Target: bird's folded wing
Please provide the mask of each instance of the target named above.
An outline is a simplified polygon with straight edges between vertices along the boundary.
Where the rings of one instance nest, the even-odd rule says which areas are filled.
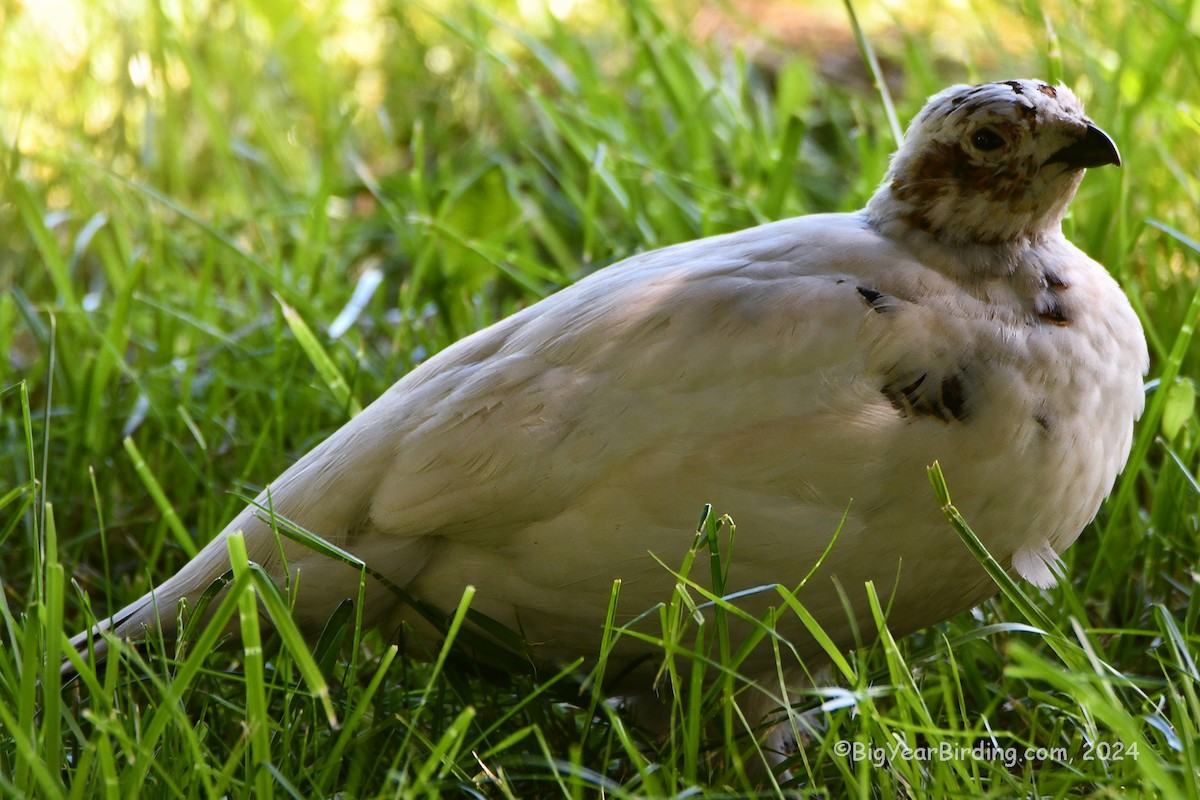
[[[863,367],[862,329],[873,309],[859,289],[863,276],[881,268],[870,257],[881,248],[874,235],[847,216],[801,219],[658,251],[606,270],[452,347],[404,379],[344,429],[281,479],[275,498],[293,481],[304,487],[303,512],[318,527],[340,530],[369,519],[369,531],[395,536],[489,537],[489,533],[562,513],[595,486],[646,460],[681,469],[705,444],[740,436],[752,461],[755,431],[768,422],[846,411],[837,404],[855,400],[845,393]],[[368,493],[328,491],[346,483],[371,485]],[[887,408],[887,400],[873,391],[857,401]],[[729,466],[729,480],[762,480]],[[663,474],[662,486],[681,478]],[[346,497],[351,505],[338,508],[337,497]]]

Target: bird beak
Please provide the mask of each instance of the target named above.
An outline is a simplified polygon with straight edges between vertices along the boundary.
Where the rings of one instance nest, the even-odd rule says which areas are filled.
[[[1047,164],[1062,163],[1072,170],[1110,165],[1121,166],[1121,160],[1117,147],[1110,137],[1098,127],[1089,123],[1086,128],[1086,132],[1082,139],[1057,151],[1047,160]]]

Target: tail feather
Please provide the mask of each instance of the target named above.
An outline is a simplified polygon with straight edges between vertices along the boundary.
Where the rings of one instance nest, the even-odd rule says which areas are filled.
[[[82,654],[91,646],[100,659],[107,655],[106,631],[122,639],[143,639],[149,629],[171,635],[177,627],[177,606],[182,599],[195,604],[211,584],[230,569],[226,540],[233,532],[242,531],[249,559],[261,565],[278,581],[284,581],[284,558],[293,574],[301,567],[308,568],[308,595],[299,597],[298,609],[313,624],[323,623],[328,613],[342,598],[333,587],[350,586],[347,596],[354,596],[358,578],[356,570],[326,558],[316,558],[310,548],[285,539],[278,540],[263,508],[305,527],[341,546],[364,521],[371,496],[400,436],[392,430],[406,418],[395,411],[396,393],[388,393],[290,467],[175,575],[90,629],[73,637],[70,643]]]
[[[186,600],[194,604],[211,584],[230,568],[224,531],[206,546],[176,574],[125,607],[98,622],[91,628],[72,637],[69,644],[80,654],[94,653],[97,662],[104,660],[108,653],[108,642],[104,634],[110,633],[118,639],[137,640],[144,639],[148,631],[156,631],[168,635],[175,633],[178,619],[176,611],[180,602]],[[227,530],[238,529],[233,524]]]

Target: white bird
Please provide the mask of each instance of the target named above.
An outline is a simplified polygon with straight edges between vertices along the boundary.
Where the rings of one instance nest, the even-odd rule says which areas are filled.
[[[472,584],[475,609],[523,633],[534,652],[553,660],[596,655],[614,579],[622,579],[618,623],[669,597],[676,579],[650,555],[677,564],[692,542],[694,518],[705,502],[736,520],[738,535],[726,592],[778,583],[793,588],[818,561],[848,511],[840,536],[799,597],[840,648],[855,646],[855,630],[875,630],[863,583],[891,601],[890,631],[900,635],[935,623],[987,599],[996,588],[942,516],[928,483],[926,466],[940,461],[959,507],[998,562],[1040,587],[1054,583],[1061,553],[1093,518],[1129,455],[1134,423],[1143,409],[1147,351],[1140,323],[1115,280],[1062,235],[1061,221],[1086,169],[1120,162],[1117,149],[1067,88],[1030,79],[944,89],[917,115],[880,188],[861,212],[804,216],[645,253],[611,266],[449,347],[402,378],[377,401],[270,483],[256,503],[351,552],[421,603],[449,613]],[[146,627],[175,625],[177,601],[195,601],[229,566],[225,537],[243,531],[250,557],[282,583],[288,571],[297,588],[295,615],[304,629],[317,631],[340,602],[358,596],[360,571],[273,533],[264,511],[250,505],[178,573],[74,642],[81,648],[103,627],[136,639]],[[382,583],[368,578],[363,614],[371,624],[428,624]],[[796,618],[779,622],[802,658],[820,658],[821,650]],[[739,601],[757,614],[771,600],[762,592]],[[849,614],[833,579],[848,593]]]

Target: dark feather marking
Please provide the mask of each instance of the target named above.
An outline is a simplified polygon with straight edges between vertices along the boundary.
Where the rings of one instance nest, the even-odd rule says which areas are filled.
[[[914,412],[914,403],[918,398],[917,392],[928,375],[922,374],[916,379],[905,386],[898,386],[893,383],[885,384],[881,391],[901,416],[912,416]]]
[[[893,298],[883,293],[865,286],[857,286],[856,288],[859,293],[867,303],[870,308],[878,313],[883,313],[891,308]]]
[[[1071,321],[1058,297],[1050,295],[1049,305],[1045,310],[1039,311],[1039,318],[1044,322],[1060,326],[1069,326]]]
[[[1039,413],[1034,414],[1034,420],[1041,428],[1044,433],[1050,433],[1051,424],[1049,418],[1044,414],[1039,412]]]
[[[1043,275],[1045,283],[1048,287],[1055,289],[1065,289],[1069,287],[1058,274],[1050,270],[1046,270]]]
[[[966,389],[960,373],[947,376],[935,384],[927,381],[929,373],[925,373],[903,386],[894,382],[886,384],[882,389],[883,394],[902,417],[911,418],[926,416],[935,418],[945,423],[953,421],[963,422],[968,417]]]
[[[939,389],[940,407],[949,413],[955,420],[963,421],[967,415],[965,407],[966,399],[964,387],[958,375],[952,375],[942,379]]]

